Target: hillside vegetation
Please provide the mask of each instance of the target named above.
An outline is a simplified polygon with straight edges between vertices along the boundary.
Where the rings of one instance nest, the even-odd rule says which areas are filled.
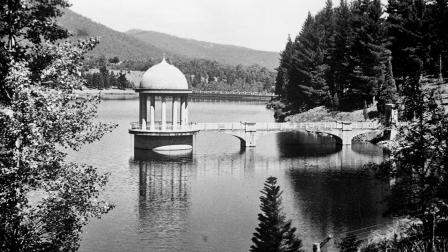
[[[117,57],[121,60],[146,60],[150,58],[158,59],[164,54],[168,57],[179,60],[203,59],[212,61],[216,61],[222,64],[235,65],[239,64],[247,66],[257,64],[272,70],[278,65],[279,53],[261,51],[229,45],[224,45],[181,38],[157,32],[132,30],[127,33],[118,32],[106,26],[93,21],[66,8],[64,15],[58,20],[61,25],[66,28],[74,35],[71,39],[84,39],[88,37],[100,37],[101,43],[89,54],[96,57],[103,56],[107,58]]]
[[[123,33],[114,30],[95,22],[68,9],[64,10],[64,15],[58,19],[59,23],[65,28],[69,30],[73,35],[72,39],[84,39],[88,37],[100,37],[100,44],[92,51],[88,54],[94,56],[99,56],[103,55],[107,58],[111,58],[116,56],[122,59],[136,60],[141,59],[141,60],[153,57],[160,57],[163,53],[163,51],[156,47],[138,40]]]
[[[356,0],[352,1],[342,0],[338,7],[333,7],[332,1],[328,0],[325,7],[315,15],[308,15],[298,36],[294,39],[289,38],[281,57],[276,80],[275,91],[280,97],[283,112],[299,113],[320,106],[325,106],[334,110],[344,110],[349,111],[364,108],[377,101],[379,114],[385,112],[385,104],[399,102],[404,106],[403,117],[408,119],[414,117],[415,107],[427,81],[435,84],[443,82],[443,77],[448,74],[448,56],[447,52],[448,44],[447,30],[448,24],[448,4],[446,0],[434,1],[425,0],[411,1],[389,1],[386,9],[380,0]]]
[[[135,30],[131,30],[126,33],[142,41],[155,46],[165,51],[191,58],[214,60],[225,64],[236,65],[240,64],[247,65],[257,64],[273,70],[278,65],[279,53],[273,52],[259,51],[237,46],[219,44],[189,39],[181,38],[162,33],[151,31]]]

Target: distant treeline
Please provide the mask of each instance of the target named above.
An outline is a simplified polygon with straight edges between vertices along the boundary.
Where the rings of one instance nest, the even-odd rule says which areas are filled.
[[[88,88],[99,89],[103,89],[118,88],[120,89],[133,88],[134,86],[130,81],[126,79],[126,74],[123,72],[116,74],[114,72],[107,70],[106,66],[104,65],[99,68],[99,72],[84,72],[83,75],[86,80],[86,85]]]
[[[199,90],[230,91],[265,92],[272,92],[275,79],[275,72],[259,65],[245,66],[240,65],[234,66],[226,65],[213,61],[201,59],[183,60],[176,59],[171,62],[182,71],[185,75],[191,88]],[[118,70],[129,71],[145,71],[152,66],[160,62],[160,60],[149,59],[145,61],[121,61],[116,57],[106,60],[104,57],[87,59],[87,68],[97,68],[105,63],[111,68]]]
[[[285,49],[281,54],[281,59],[275,83],[275,91],[288,106],[300,111],[322,105],[338,109],[354,109],[362,107],[373,102],[373,96],[378,100],[378,108],[382,111],[384,103],[395,102],[398,95],[403,96],[409,95],[416,90],[421,75],[439,76],[448,72],[443,66],[447,63],[448,35],[448,9],[447,0],[389,0],[386,10],[379,0],[356,0],[349,3],[345,0],[341,0],[339,6],[334,8],[331,0],[327,0],[326,7],[314,16],[309,14],[299,34],[294,40],[288,39]]]

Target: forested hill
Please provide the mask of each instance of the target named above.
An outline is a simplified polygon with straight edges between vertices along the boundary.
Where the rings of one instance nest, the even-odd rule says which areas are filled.
[[[146,60],[149,58],[160,58],[165,53],[168,57],[186,60],[191,59],[204,59],[218,62],[222,64],[235,65],[239,64],[247,66],[257,64],[272,70],[278,65],[279,59],[279,53],[260,51],[241,47],[211,43],[181,38],[157,32],[132,30],[127,33],[119,32],[67,9],[64,14],[59,20],[60,24],[75,34],[75,38],[100,37],[101,41],[100,45],[92,52],[93,56],[99,56],[103,55],[107,58],[117,57],[121,60]]]
[[[59,18],[59,23],[73,33],[76,38],[99,37],[101,38],[101,42],[91,53],[95,56],[99,56],[103,55],[107,58],[111,58],[116,56],[121,59],[136,60],[143,60],[152,57],[159,57],[163,54],[162,50],[152,45],[147,44],[121,32],[116,31],[93,21],[66,8],[64,15]]]
[[[259,51],[247,48],[230,45],[225,45],[189,39],[182,38],[158,32],[138,30],[131,30],[126,33],[142,41],[174,54],[181,55],[191,58],[205,59],[210,60],[215,60],[222,63],[232,65],[239,65],[237,64],[248,65],[256,64],[272,69],[278,66],[279,58],[279,53],[263,51]]]

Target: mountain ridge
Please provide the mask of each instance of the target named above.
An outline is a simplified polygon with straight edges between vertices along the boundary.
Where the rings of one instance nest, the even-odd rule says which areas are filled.
[[[160,32],[132,29],[126,32],[119,32],[79,14],[70,9],[66,9],[64,15],[58,19],[59,23],[73,34],[73,39],[83,39],[89,37],[100,37],[100,44],[89,54],[93,56],[99,56],[103,55],[109,59],[116,56],[123,60],[145,60],[149,58],[158,59],[164,54],[170,57],[181,59],[202,59],[216,61],[223,64],[232,65],[237,65],[239,64],[247,66],[255,64],[265,67],[269,69],[273,69],[278,66],[279,57],[279,53],[263,51],[248,48],[234,45],[227,45],[191,39],[184,38]]]

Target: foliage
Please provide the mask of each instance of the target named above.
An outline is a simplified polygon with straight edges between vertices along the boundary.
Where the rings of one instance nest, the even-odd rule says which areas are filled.
[[[357,252],[362,242],[363,241],[358,240],[357,236],[355,235],[347,235],[347,236],[342,239],[342,240],[338,245],[339,251],[342,252]]]
[[[363,107],[364,101],[373,102],[372,97],[377,96],[381,97],[390,97],[390,79],[386,79],[393,74],[387,66],[390,53],[386,48],[384,19],[380,1],[376,0],[363,1],[359,0],[349,4],[345,0],[341,0],[340,7],[334,8],[331,1],[328,0],[325,8],[315,16],[309,14],[299,34],[292,45],[287,44],[287,48],[292,47],[292,52],[286,50],[282,53],[280,62],[281,66],[277,76],[277,87],[286,86],[288,91],[279,94],[302,110],[324,105],[339,109],[355,109]],[[285,64],[290,56],[294,59],[290,65]]]
[[[101,175],[91,166],[65,162],[68,149],[78,150],[83,144],[95,141],[114,128],[114,125],[94,122],[99,97],[82,97],[74,91],[83,87],[84,81],[80,75],[84,54],[99,42],[94,39],[73,43],[56,41],[67,36],[67,32],[55,23],[54,18],[61,14],[61,8],[69,6],[66,1],[26,1],[13,0],[1,2],[0,49],[2,56],[0,82],[1,86],[0,109],[0,251],[75,251],[79,246],[81,230],[91,217],[98,217],[113,208],[110,204],[100,199],[100,193],[107,181],[107,175]]]
[[[432,245],[432,240],[430,239],[430,235],[425,235],[421,221],[405,218],[394,222],[391,226],[389,226],[383,231],[376,231],[364,242],[359,247],[361,252],[392,251],[415,252],[425,252],[434,251],[433,248],[437,251],[443,252],[448,251],[448,240],[445,233],[444,237],[440,232],[434,240],[434,248]]]
[[[117,56],[122,61],[128,60],[144,62],[151,58],[157,61],[165,52],[168,57],[178,60],[182,60],[203,59],[211,61],[216,61],[226,65],[233,65],[242,64],[246,66],[254,64],[259,64],[267,68],[272,71],[275,68],[278,61],[278,52],[270,52],[254,50],[236,46],[217,44],[181,38],[157,32],[145,31],[137,31],[133,30],[125,32],[119,32],[112,29],[83,16],[69,9],[58,20],[61,24],[69,30],[76,34],[76,31],[80,29],[84,31],[88,34],[101,37],[101,44],[88,54],[89,56],[96,57],[103,55],[109,58]],[[75,36],[72,40],[85,39],[85,36]]]
[[[274,84],[275,73],[267,68],[256,65],[246,66],[240,65],[234,66],[222,64],[216,61],[204,60],[191,60],[167,59],[182,71],[186,77],[190,87],[197,90],[216,91],[226,91],[273,92],[272,88]],[[135,71],[145,71],[152,66],[160,61],[149,59],[145,61],[140,61],[126,60],[117,64],[110,65],[109,67],[117,70],[124,71],[134,70]],[[105,66],[105,57],[93,58],[88,60],[88,64],[89,68],[100,68]],[[100,85],[91,85],[95,87]]]
[[[264,189],[260,192],[264,195],[260,197],[261,204],[260,207],[262,211],[258,216],[259,224],[252,240],[254,244],[251,247],[250,251],[254,252],[258,251],[267,252],[286,252],[301,251],[302,243],[300,239],[295,234],[296,228],[291,227],[291,220],[286,221],[286,218],[282,212],[281,203],[281,194],[280,187],[276,185],[277,179],[273,177],[268,177],[264,185]]]
[[[295,105],[296,110],[300,111],[322,105],[337,109],[350,110],[363,108],[365,100],[372,105],[374,96],[377,101],[378,112],[385,113],[385,104],[398,102],[398,95],[410,97],[409,102],[413,102],[412,96],[418,88],[419,79],[422,74],[432,77],[442,77],[448,70],[444,66],[448,60],[447,50],[448,46],[448,0],[389,0],[386,10],[382,6],[380,0],[354,0],[350,2],[341,0],[338,7],[333,7],[332,2],[328,0],[325,7],[315,16],[309,15],[305,21],[301,31],[293,42],[288,41],[284,51],[282,52],[276,80],[276,89],[281,98]],[[409,107],[413,104],[404,104]]]
[[[438,96],[433,92],[427,94],[423,92],[419,92],[414,95],[414,107],[410,108],[414,111],[414,118],[400,127],[397,139],[397,145],[393,150],[391,159],[383,163],[378,170],[379,175],[393,183],[390,196],[387,198],[388,214],[395,216],[408,217],[420,221],[421,225],[418,238],[422,240],[440,236],[443,232],[439,233],[433,230],[442,230],[439,225],[448,219],[448,119],[445,114],[442,107],[438,105]]]
[[[112,71],[108,71],[107,68],[105,71],[84,73],[83,76],[86,80],[86,86],[90,88],[97,89],[109,89],[115,87],[121,89],[133,88],[135,86],[128,80],[127,80],[125,72],[120,72],[116,74]]]
[[[116,56],[114,57],[113,57],[108,60],[110,62],[108,63],[112,63],[115,64],[120,62],[120,59]]]
[[[68,34],[67,31],[58,26],[54,18],[62,14],[60,8],[68,7],[68,3],[64,0],[50,1],[30,1],[10,0],[0,2],[0,84],[0,101],[7,102],[11,100],[12,96],[12,90],[5,85],[5,79],[8,74],[12,59],[29,62],[29,66],[36,75],[30,76],[33,78],[38,76],[40,71],[50,64],[43,55],[38,54],[30,56],[28,51],[36,49],[42,41],[55,41],[59,39],[66,38]]]

